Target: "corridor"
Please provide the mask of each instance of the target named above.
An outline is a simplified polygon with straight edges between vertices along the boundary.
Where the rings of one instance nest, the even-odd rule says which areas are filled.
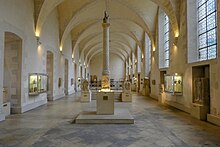
[[[153,99],[133,94],[133,102],[129,103],[115,102],[116,109],[122,107],[130,108],[129,109],[135,119],[135,125],[86,125],[74,124],[73,120],[81,110],[85,110],[90,107],[94,107],[94,100],[91,104],[79,103],[79,94],[75,94],[56,101],[50,102],[48,104],[23,114],[10,115],[6,120],[0,123],[0,146],[9,146],[24,147],[31,146],[35,147],[56,146],[62,147],[67,146],[82,147],[86,146],[97,147],[103,147],[107,146],[120,147],[124,146],[137,147],[148,146],[146,147],[175,146],[183,147],[192,146],[209,146],[211,147],[220,146],[220,128],[209,123],[195,119],[186,113],[173,108],[167,107],[160,105]]]

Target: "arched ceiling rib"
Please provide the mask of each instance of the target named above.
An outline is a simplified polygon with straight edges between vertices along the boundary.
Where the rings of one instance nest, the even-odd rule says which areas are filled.
[[[119,31],[125,30],[125,32],[131,31],[130,32],[130,33],[135,39],[139,45],[140,46],[141,46],[141,42],[144,31],[143,28],[134,22],[130,20],[122,19],[123,20],[119,19],[121,20],[112,20],[110,28],[110,32],[114,31],[115,30],[121,30]],[[79,30],[75,29],[72,31],[72,38],[74,41],[73,52],[75,49],[82,40],[91,34],[96,34],[98,33],[94,31],[98,31],[100,33],[102,32],[101,23],[101,21],[97,21],[93,23],[91,24],[93,25],[86,25],[88,24],[87,20],[86,22],[82,23],[77,26],[78,29],[80,25],[81,26]],[[111,26],[114,26],[113,30],[112,30]],[[85,42],[88,42],[91,38],[90,38]],[[94,37],[96,36],[92,36],[92,39]],[[95,29],[98,28],[100,29]],[[102,39],[101,37],[100,40]]]
[[[102,49],[100,49],[98,50],[91,55],[88,60],[87,64],[90,64],[90,62],[93,58],[99,54],[100,54],[102,53]],[[111,52],[110,50],[110,55],[111,53],[116,55],[120,57],[125,63],[126,61],[127,60],[123,58],[117,51],[118,50],[112,50]]]
[[[153,39],[155,28],[155,22],[157,15],[157,11],[158,5],[169,16],[171,25],[174,32],[177,37],[179,33],[178,24],[176,13],[176,8],[178,1],[162,0],[108,0],[108,11],[110,15],[110,21],[111,25],[110,34],[110,40],[114,40],[116,42],[122,42],[122,48],[129,50],[128,52],[135,51],[137,44],[142,49],[142,45],[143,35],[145,31],[150,38],[153,45],[154,43]],[[79,48],[81,53],[87,54],[89,47],[93,46],[98,43],[102,41],[102,29],[101,25],[103,16],[103,11],[106,9],[105,0],[45,0],[42,6],[36,22],[36,35],[40,33],[41,29],[47,18],[53,10],[57,8],[59,18],[60,34],[60,42],[61,48],[70,32],[72,37],[73,43],[73,50],[77,47]],[[117,46],[115,42],[111,44],[113,48]]]
[[[127,58],[128,56],[128,52],[127,54],[126,50],[124,50],[122,45],[117,43],[118,42],[111,42],[110,46],[111,50],[118,49],[118,53],[119,51],[122,56],[123,54],[123,57]],[[86,52],[85,56],[84,54],[85,60],[86,60],[89,55],[94,52],[98,49],[102,49],[102,42],[100,43],[98,43],[93,46],[88,52]]]
[[[117,41],[111,41],[110,43],[110,47],[112,48],[116,48],[114,47],[119,48],[120,48],[121,51],[125,57],[127,57],[131,54],[130,53],[128,50],[126,45],[116,40]],[[103,48],[102,47],[102,42],[98,42],[96,43],[95,43],[90,46],[86,49],[88,51],[85,51],[84,56],[86,58],[85,56],[89,56],[87,55],[91,52],[94,52],[97,47]],[[82,58],[82,54],[81,53],[80,58]]]
[[[151,11],[152,5],[153,4],[149,4],[149,1],[151,1],[156,5],[160,6],[167,14],[169,17],[171,21],[171,23],[174,29],[172,30],[177,30],[178,32],[178,24],[176,15],[175,10],[175,8],[173,8],[172,3],[169,1],[171,0],[119,0],[120,2],[122,1],[128,5],[128,7],[133,8],[133,11],[136,11],[137,14],[141,15],[143,19],[145,18],[146,20],[144,21],[149,22],[148,25],[150,29],[154,25],[150,24],[151,21],[154,16],[149,16],[149,14],[152,14],[152,9]],[[36,30],[36,32],[40,33],[42,27],[50,13],[60,4],[65,2],[69,9],[74,10],[75,10],[78,8],[84,7],[98,0],[73,0],[75,1],[69,0],[45,0],[41,8],[41,10],[37,19]],[[75,8],[74,9],[71,7],[69,6],[73,6]],[[73,12],[68,15],[73,15]],[[75,2],[77,4],[72,4]],[[122,11],[119,11],[119,15],[120,13]],[[67,9],[64,10],[67,11]],[[149,12],[146,11],[150,10],[149,11]]]

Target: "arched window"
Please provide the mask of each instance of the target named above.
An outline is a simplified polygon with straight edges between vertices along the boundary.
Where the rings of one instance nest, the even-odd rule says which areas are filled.
[[[169,19],[167,15],[165,13],[164,16],[164,60],[165,64],[164,62],[164,67],[169,67],[169,56],[170,58],[169,53],[169,30],[170,32],[169,25]]]
[[[217,57],[217,24],[216,0],[198,0],[197,3],[197,7],[198,25],[198,56],[200,57],[198,57],[200,61],[205,60],[213,59]]]
[[[159,26],[159,68],[167,68],[169,67],[170,55],[170,49],[169,51],[170,44],[169,46],[170,40],[169,42],[170,38],[170,30],[169,19],[167,15],[161,10],[160,9]]]
[[[149,77],[149,75],[151,68],[151,41],[148,35],[145,33],[145,50],[143,51],[145,51],[144,55],[145,61],[145,77]]]

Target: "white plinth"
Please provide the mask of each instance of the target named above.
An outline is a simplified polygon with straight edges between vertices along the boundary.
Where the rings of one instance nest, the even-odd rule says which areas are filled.
[[[191,115],[196,118],[202,120],[207,120],[207,116],[208,112],[209,111],[207,106],[202,105],[193,103],[191,111]]]
[[[129,92],[123,92],[122,95],[122,102],[132,102],[132,94]]]
[[[113,115],[114,113],[114,93],[112,92],[97,92],[97,97],[96,104],[97,102],[96,109],[97,111],[95,112],[99,115]]]
[[[3,112],[5,115],[6,116],[10,115],[11,113],[10,102],[6,102],[8,103],[3,103],[2,107],[3,105],[2,109],[3,107]]]
[[[118,108],[120,109],[115,109],[115,111],[114,115],[97,115],[95,111],[81,112],[75,120],[75,123],[80,124],[134,124],[134,119],[128,110],[126,109]]]
[[[90,102],[91,100],[91,93],[88,91],[82,91],[81,93],[81,97],[80,101],[83,102]]]

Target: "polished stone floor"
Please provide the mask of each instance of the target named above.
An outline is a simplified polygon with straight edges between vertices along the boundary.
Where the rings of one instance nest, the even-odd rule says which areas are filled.
[[[56,101],[47,103],[49,104],[20,115],[12,115],[6,118],[6,121],[0,123],[0,146],[5,146],[26,147],[30,146],[37,147],[55,146],[62,147],[82,147],[86,146],[97,147],[103,147],[107,146],[111,147],[121,147],[125,146],[134,147],[184,147],[193,146],[191,147],[208,146],[213,147],[220,146],[220,127],[215,126],[206,122],[200,121],[193,118],[190,115],[175,109],[162,106],[152,99],[133,94],[133,104],[116,102],[116,107],[123,107],[128,108],[135,119],[135,124],[125,125],[101,124],[103,125],[87,124],[77,124],[71,123],[73,119],[81,110],[85,110],[89,108],[94,108],[93,103],[89,104],[80,104],[78,95],[72,95]]]

